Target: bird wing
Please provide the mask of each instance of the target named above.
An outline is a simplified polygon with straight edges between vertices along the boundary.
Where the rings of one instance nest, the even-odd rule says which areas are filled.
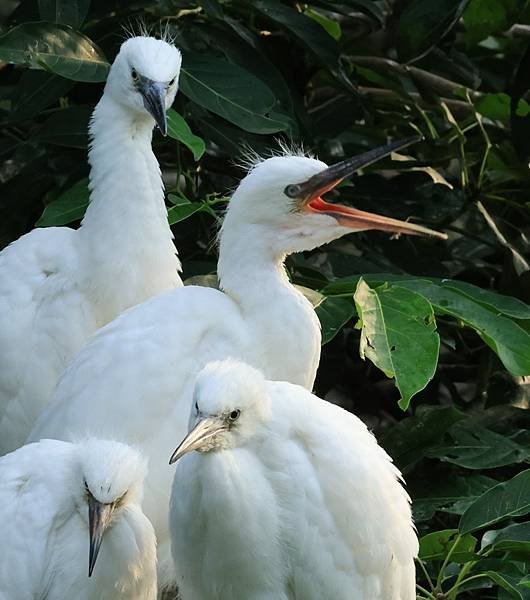
[[[94,327],[88,307],[76,283],[76,275],[79,271],[79,258],[75,236],[76,232],[67,228],[35,229],[0,252],[0,363],[2,367],[0,374],[0,453],[14,449],[23,442],[67,362],[86,340],[87,328],[92,331]]]
[[[418,545],[411,518],[409,499],[400,482],[400,473],[363,423],[353,415],[330,403],[323,401],[301,388],[285,383],[271,383],[272,396],[284,409],[276,411],[280,415],[287,410],[289,417],[276,425],[283,430],[285,460],[281,473],[273,469],[281,487],[279,497],[291,498],[284,508],[290,523],[298,523],[292,531],[303,532],[300,539],[287,539],[288,544],[299,548],[293,567],[292,587],[297,597],[351,599],[353,590],[358,590],[357,598],[364,600],[411,600],[415,598],[414,560]],[[285,488],[297,481],[295,494],[284,494]]]
[[[39,443],[27,445],[0,458],[0,530],[2,534],[2,546],[4,550],[0,562],[0,598],[24,598],[43,597],[39,594],[47,587],[48,570],[51,553],[49,549],[53,542],[54,533],[57,523],[64,519],[65,501],[65,488],[64,481],[65,457],[71,453],[71,445],[54,440],[44,440]]]

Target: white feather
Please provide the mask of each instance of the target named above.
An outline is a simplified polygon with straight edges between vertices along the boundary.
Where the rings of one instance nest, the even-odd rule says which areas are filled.
[[[92,439],[75,444],[53,440],[45,440],[25,446],[0,458],[0,527],[3,549],[0,564],[0,598],[7,600],[27,600],[31,598],[91,600],[156,600],[156,543],[153,528],[141,509],[142,484],[146,469],[145,463],[138,453],[131,448],[112,442]],[[102,488],[109,503],[124,495],[103,538],[100,552],[91,579],[88,575],[89,531],[85,479],[95,494]]]
[[[352,231],[330,215],[311,210],[303,210],[283,193],[287,185],[304,181],[327,168],[321,161],[301,156],[281,156],[270,158],[257,165],[243,180],[232,198],[221,230],[218,272],[222,291],[191,286],[168,292],[129,310],[98,332],[67,369],[58,385],[52,401],[36,424],[30,439],[45,437],[67,439],[87,433],[138,444],[150,461],[150,470],[146,482],[146,513],[153,523],[159,543],[159,582],[163,585],[172,581],[172,563],[169,552],[168,509],[172,470],[166,465],[168,453],[175,439],[186,432],[188,411],[196,374],[207,362],[233,356],[261,369],[268,378],[288,381],[312,389],[320,354],[320,325],[311,304],[289,282],[284,266],[286,254],[314,248]]]
[[[198,378],[194,401],[198,407],[191,410],[191,425],[204,417],[223,418],[233,410],[241,411],[237,421],[208,444],[210,451],[188,453],[177,463],[170,508],[172,548],[182,600],[306,600],[413,600],[415,596],[415,557],[419,546],[412,522],[408,496],[400,484],[400,474],[362,422],[353,415],[310,394],[307,390],[289,383],[265,381],[259,372],[233,360],[208,365]]]
[[[0,253],[0,448],[0,454],[18,447],[26,438],[66,365],[95,331],[126,309],[159,293],[181,285],[179,274],[180,267],[167,219],[160,168],[150,146],[154,120],[144,109],[139,93],[131,87],[131,65],[150,78],[168,81],[180,71],[180,53],[175,47],[150,38],[133,38],[124,43],[110,72],[103,96],[94,112],[90,126],[90,203],[80,228],[76,231],[65,227],[34,230],[13,243]],[[167,91],[166,104],[170,107],[176,92],[176,83]]]

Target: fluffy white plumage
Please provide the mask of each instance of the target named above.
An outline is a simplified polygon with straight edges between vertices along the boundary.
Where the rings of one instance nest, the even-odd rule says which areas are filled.
[[[52,401],[42,415],[31,435],[31,440],[46,437],[65,439],[87,434],[123,440],[139,446],[150,461],[144,507],[157,532],[159,565],[159,583],[164,585],[172,580],[167,512],[173,471],[167,467],[166,456],[176,437],[186,433],[188,410],[196,374],[209,361],[231,356],[242,359],[262,370],[268,378],[291,381],[311,390],[320,356],[320,333],[319,322],[311,305],[289,282],[283,265],[286,254],[313,248],[350,232],[353,228],[345,223],[345,209],[337,205],[339,218],[321,212],[309,205],[311,198],[293,200],[284,193],[285,187],[328,171],[324,163],[303,156],[272,157],[257,165],[243,180],[231,199],[221,232],[218,271],[222,290],[189,286],[163,294],[129,310],[97,333],[71,364],[59,382]]]
[[[156,543],[153,528],[141,509],[142,485],[146,470],[146,462],[134,449],[119,443],[93,439],[75,444],[53,440],[45,440],[25,446],[0,458],[0,527],[3,549],[0,564],[0,599],[5,600],[27,600],[31,598],[91,600],[156,600]],[[88,578],[89,554],[89,491],[98,501],[111,507],[111,521],[103,535],[101,549],[92,576]]]
[[[80,228],[76,231],[66,227],[36,229],[12,243],[0,255],[0,454],[16,448],[24,442],[64,368],[93,332],[129,307],[182,283],[178,274],[180,267],[167,219],[160,168],[151,148],[152,131],[155,121],[143,103],[144,92],[152,97],[153,90],[138,85],[153,80],[167,109],[172,103],[176,93],[181,62],[180,51],[159,39],[136,37],[124,43],[110,71],[104,93],[94,112],[90,127],[90,203]],[[133,68],[138,81],[132,79]]]
[[[400,473],[360,419],[290,383],[266,381],[259,372],[245,364],[230,360],[209,364],[198,376],[190,418],[190,430],[200,424],[175,454],[187,453],[176,465],[170,509],[172,548],[182,600],[415,600],[415,558],[418,548],[408,497],[400,483]]]

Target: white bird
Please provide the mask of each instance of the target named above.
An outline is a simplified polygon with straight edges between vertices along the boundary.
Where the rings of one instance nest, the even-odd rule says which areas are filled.
[[[165,111],[172,103],[176,94],[181,63],[181,53],[171,44],[149,37],[137,37],[125,41],[111,68],[104,93],[93,114],[90,126],[90,203],[80,228],[76,231],[66,227],[36,229],[17,240],[0,253],[0,444],[0,454],[14,449],[24,442],[65,367],[91,334],[129,307],[182,284],[179,275],[180,265],[167,219],[160,168],[151,148],[152,133],[155,121],[165,134],[166,128]]]
[[[45,440],[27,445],[0,458],[0,530],[2,534],[2,557],[0,561],[0,599],[5,600],[45,599],[50,600],[155,600],[157,591],[156,574],[156,542],[153,527],[141,509],[143,479],[146,472],[146,462],[137,451],[121,443],[91,438],[75,444],[53,440]]]
[[[411,517],[410,499],[400,483],[401,474],[359,418],[315,396],[303,388],[286,382],[266,381],[259,371],[234,359],[208,364],[198,376],[190,418],[190,431],[171,458],[171,463],[196,449],[179,462],[175,473],[170,508],[170,525],[173,552],[181,600],[415,600],[415,565],[418,543]]]
[[[320,331],[318,319],[310,303],[290,283],[284,268],[285,254],[313,248],[355,230],[374,228],[408,233],[441,235],[420,226],[370,214],[322,200],[319,194],[330,189],[352,171],[405,144],[397,143],[329,168],[322,162],[307,157],[287,156],[269,158],[255,166],[243,180],[231,199],[220,236],[219,275],[222,291],[211,288],[188,286],[161,295],[129,310],[97,333],[71,364],[59,382],[51,402],[38,421],[30,439],[46,437],[69,439],[86,432],[103,437],[118,438],[138,446],[151,462],[145,488],[145,510],[156,530],[158,542],[159,583],[163,586],[173,580],[167,515],[171,486],[171,470],[162,464],[177,435],[186,433],[188,408],[196,374],[209,361],[231,356],[242,359],[262,370],[268,378],[292,381],[311,390],[320,356]]]

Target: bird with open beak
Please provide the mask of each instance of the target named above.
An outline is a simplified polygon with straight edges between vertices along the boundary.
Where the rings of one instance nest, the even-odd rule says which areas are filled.
[[[392,142],[352,158],[347,159],[324,169],[303,182],[286,186],[284,192],[286,196],[298,202],[300,210],[328,215],[336,219],[339,224],[358,231],[372,229],[414,235],[429,235],[442,239],[446,239],[447,235],[414,223],[402,221],[388,217],[367,212],[351,207],[327,202],[321,198],[323,194],[333,189],[345,179],[360,170],[367,167],[392,153],[403,149],[412,144],[422,140],[418,135]]]
[[[46,437],[73,439],[88,429],[104,437],[115,437],[138,445],[151,464],[145,483],[144,511],[155,527],[158,543],[159,583],[171,585],[173,577],[170,552],[167,510],[171,486],[171,470],[165,467],[167,450],[178,436],[184,437],[195,376],[206,362],[232,356],[262,370],[267,378],[292,382],[312,390],[321,351],[321,328],[313,306],[290,282],[284,266],[286,255],[311,249],[360,229],[381,229],[416,235],[427,235],[443,239],[445,235],[419,225],[364,213],[322,200],[321,195],[357,169],[409,144],[414,140],[409,139],[392,143],[361,156],[332,167],[314,158],[289,154],[260,160],[246,174],[231,197],[220,233],[218,270],[220,289],[189,285],[164,294],[126,312],[107,327],[103,328],[77,356],[60,380],[50,404],[31,434],[32,440]]]

